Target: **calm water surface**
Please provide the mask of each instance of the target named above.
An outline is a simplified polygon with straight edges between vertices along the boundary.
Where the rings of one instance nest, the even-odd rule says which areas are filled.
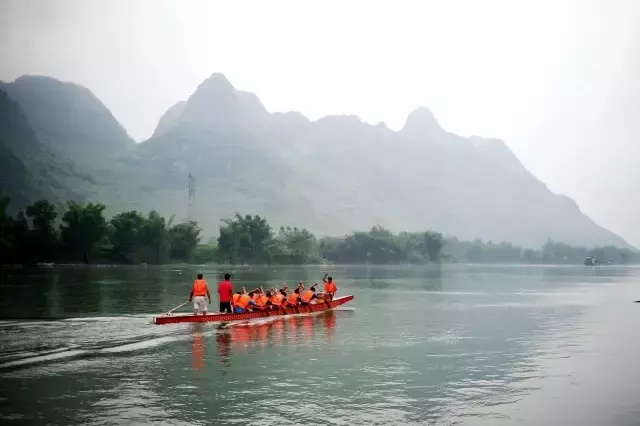
[[[335,311],[314,315],[228,325],[202,324],[152,325],[152,316],[186,300],[195,274],[202,271],[211,285],[225,271],[216,269],[119,267],[59,268],[44,270],[1,270],[0,290],[0,422],[4,424],[175,424],[310,424],[351,425],[355,424],[582,425],[640,425],[640,305],[631,302],[640,298],[640,268],[606,267],[547,267],[447,266],[439,267],[338,267],[331,270],[341,294],[356,294],[354,301]],[[301,279],[311,283],[323,275],[321,269],[273,267],[233,270],[236,285],[268,287]]]

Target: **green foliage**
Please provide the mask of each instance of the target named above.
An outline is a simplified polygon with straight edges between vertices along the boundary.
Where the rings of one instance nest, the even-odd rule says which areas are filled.
[[[343,239],[323,238],[320,243],[320,247],[322,254],[326,259],[336,263],[368,263],[375,264],[440,262],[440,253],[444,242],[442,234],[430,231],[419,233],[410,233],[404,232],[396,235],[379,226],[375,226],[368,232],[354,232]]]
[[[143,227],[145,223],[145,218],[135,210],[118,214],[111,219],[109,223],[109,240],[111,244],[111,248],[109,252],[109,259],[114,262],[120,263],[131,264],[139,263],[143,260],[139,258],[138,253]]]
[[[216,262],[218,255],[217,248],[217,244],[198,244],[195,248],[192,254],[191,259],[191,263],[197,264],[201,264],[212,263]]]
[[[309,264],[316,263],[320,260],[318,243],[314,235],[304,228],[290,227],[281,227],[277,236],[275,248],[276,252],[274,256],[276,262],[282,264]]]
[[[260,264],[271,263],[275,249],[275,243],[272,229],[265,219],[258,215],[252,216],[250,215],[242,216],[236,212],[235,219],[223,219],[224,224],[220,228],[220,235],[218,239],[218,250],[221,261],[233,264],[241,263],[256,264]]]
[[[196,222],[191,221],[186,223],[177,224],[169,229],[169,236],[171,243],[170,256],[172,260],[187,262],[191,261],[192,257],[197,246],[201,239],[201,231]]]
[[[60,235],[62,246],[67,252],[71,259],[78,260],[87,263],[93,260],[100,244],[104,244],[107,233],[107,222],[103,214],[105,209],[104,205],[91,203],[84,205],[69,201],[67,210],[62,217],[62,224],[60,227]]]
[[[118,214],[110,220],[110,232],[109,239],[111,246],[109,257],[114,262],[135,264],[139,263],[162,264],[169,262],[171,247],[171,242],[169,228],[170,224],[154,210],[146,218],[136,211],[131,211]]]
[[[20,211],[14,218],[6,214],[10,199],[0,196],[0,220],[2,256],[1,262],[4,264],[51,261],[89,262],[106,260],[114,263],[135,264],[144,263],[161,264],[171,261],[190,262],[200,238],[201,229],[193,222],[172,225],[172,219],[168,221],[154,210],[145,217],[135,211],[119,213],[107,222],[104,216],[105,205],[99,204],[81,204],[74,202],[69,202],[62,216],[58,234],[53,225],[57,215],[54,206],[45,201],[39,201],[27,207],[27,215]],[[210,256],[207,261],[212,261],[214,256]]]
[[[27,244],[29,240],[29,225],[23,212],[19,212],[15,219],[7,214],[7,211],[10,201],[9,197],[0,196],[0,255],[1,253],[0,263],[5,264],[10,264],[19,263],[23,261],[27,258],[28,248]]]
[[[374,264],[399,263],[404,259],[402,247],[398,243],[391,234],[381,228],[374,227],[370,232],[355,232],[347,237],[331,251],[325,251],[324,253],[328,260],[338,263],[370,263]]]
[[[590,256],[602,263],[623,264],[640,263],[640,253],[629,249],[612,246],[596,247],[590,249],[568,245],[564,243],[554,242],[550,240],[539,250],[521,247],[507,242],[495,243],[490,241],[484,242],[480,240],[468,241],[458,241],[455,237],[445,241],[445,245],[443,249],[447,256],[459,262],[482,263],[544,264],[582,264],[585,258]]]
[[[308,264],[328,261],[343,264],[386,264],[442,262],[560,264],[582,264],[587,255],[602,263],[625,264],[640,263],[640,253],[629,249],[620,249],[614,246],[595,247],[590,249],[549,241],[539,250],[527,249],[506,242],[460,241],[455,238],[444,239],[442,234],[429,230],[417,233],[402,232],[395,234],[380,226],[375,226],[367,232],[354,232],[342,238],[326,237],[319,240],[307,229],[294,227],[280,227],[277,235],[264,217],[236,214],[233,219],[224,219],[217,244],[200,244],[202,231],[196,222],[173,224],[173,218],[167,220],[156,211],[152,211],[145,217],[136,211],[122,212],[107,221],[104,216],[105,206],[101,204],[69,202],[62,216],[59,231],[54,227],[58,215],[54,206],[46,201],[36,201],[14,217],[7,213],[10,203],[9,197],[0,196],[0,247],[2,251],[1,264],[56,261],[89,262],[104,259],[114,263],[135,264],[143,263],[160,264],[175,262],[250,264]]]
[[[166,222],[164,217],[160,216],[156,211],[151,211],[148,216],[138,236],[138,243],[139,253],[141,253],[143,258],[143,262],[154,264],[161,264],[168,263],[171,248],[171,244],[168,227],[171,225]]]
[[[58,236],[54,224],[57,214],[55,207],[47,201],[41,200],[27,206],[26,211],[26,215],[32,224],[28,239],[28,245],[31,251],[33,258],[36,262],[48,262],[54,259],[56,250],[58,243]]]

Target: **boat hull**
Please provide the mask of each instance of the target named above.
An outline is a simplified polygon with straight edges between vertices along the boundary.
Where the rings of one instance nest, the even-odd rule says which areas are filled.
[[[179,314],[161,315],[153,318],[153,322],[158,325],[191,322],[224,322],[253,319],[258,318],[293,315],[319,312],[329,310],[355,299],[353,295],[349,295],[337,298],[329,302],[323,302],[306,306],[290,307],[282,309],[276,309],[265,311],[256,311],[245,313],[235,314],[223,313],[214,313],[205,315]]]

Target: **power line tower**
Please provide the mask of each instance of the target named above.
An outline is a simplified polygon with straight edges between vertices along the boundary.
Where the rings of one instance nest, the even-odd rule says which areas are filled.
[[[195,221],[195,177],[189,173],[189,187],[188,210],[188,221]]]

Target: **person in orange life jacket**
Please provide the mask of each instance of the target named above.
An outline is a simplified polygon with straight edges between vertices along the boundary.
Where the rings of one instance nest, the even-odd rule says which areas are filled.
[[[234,313],[245,313],[250,311],[250,306],[257,306],[253,299],[254,295],[253,291],[246,294],[242,294],[238,300],[236,305],[234,307]]]
[[[253,291],[254,296],[253,294],[252,300],[255,302],[257,301],[261,294],[261,289],[259,288],[255,288]]]
[[[236,304],[240,297],[243,293],[239,291],[234,294],[233,293],[232,300],[232,308],[235,307]]]
[[[270,293],[268,292],[265,294],[259,293],[257,297],[253,299],[255,303],[255,308],[259,310],[263,310],[270,309],[271,303],[272,302],[268,299],[270,298]]]
[[[279,290],[281,291],[274,290],[274,292],[273,292],[270,300],[271,300],[272,305],[277,306],[281,306],[286,299],[286,294],[284,290]]]
[[[203,278],[203,274],[198,274],[193,286],[189,297],[189,301],[193,301],[194,309],[194,315],[198,314],[199,308],[203,315],[206,315],[207,311],[207,305],[205,297],[206,295],[208,299],[208,303],[211,303],[211,298],[208,286],[206,282]]]
[[[325,275],[323,279],[325,291],[326,294],[328,294],[330,299],[332,299],[337,291],[337,288],[335,282],[330,276],[328,277],[326,272]]]
[[[300,298],[300,288],[296,288],[287,298],[286,302],[287,306],[294,306],[294,307],[298,305]]]
[[[302,305],[310,305],[312,301],[312,300],[317,298],[316,290],[315,288],[317,284],[312,285],[310,289],[303,292],[300,298],[300,300]]]

